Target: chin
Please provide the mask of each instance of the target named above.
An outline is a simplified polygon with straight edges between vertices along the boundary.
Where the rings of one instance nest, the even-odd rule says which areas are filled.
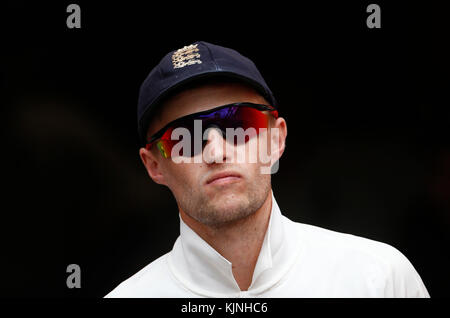
[[[180,200],[183,211],[202,224],[213,226],[218,226],[243,219],[255,213],[262,205],[267,197],[267,193],[260,188],[265,184],[258,184],[258,187],[249,188],[243,183],[223,187],[207,187],[200,193],[191,192],[189,195],[184,194],[184,200]]]
[[[249,200],[244,194],[240,195],[231,195],[225,195],[211,204],[211,209],[216,211],[216,215],[221,217],[225,221],[231,221],[243,218],[255,211],[249,211]]]
[[[230,206],[231,207],[236,205],[240,205],[245,202],[248,203],[248,196],[247,192],[243,189],[239,187],[234,187],[232,188],[228,188],[218,189],[214,194],[211,199],[212,202],[216,202],[220,204],[220,206]]]

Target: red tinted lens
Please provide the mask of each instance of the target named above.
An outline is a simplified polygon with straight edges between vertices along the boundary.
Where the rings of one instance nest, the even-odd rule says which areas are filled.
[[[254,108],[248,107],[237,107],[236,111],[228,123],[223,123],[227,126],[226,128],[234,128],[234,136],[227,136],[227,141],[230,142],[233,140],[232,144],[237,145],[248,142],[252,138],[260,134],[260,128],[268,128],[268,118],[267,114],[261,111]],[[238,136],[243,133],[244,135]]]
[[[248,107],[236,107],[238,108],[235,114],[234,118],[232,118],[233,124],[231,127],[236,128],[242,127],[245,130],[249,128],[255,128],[259,134],[259,128],[268,128],[268,118],[267,114],[261,111],[254,108]]]

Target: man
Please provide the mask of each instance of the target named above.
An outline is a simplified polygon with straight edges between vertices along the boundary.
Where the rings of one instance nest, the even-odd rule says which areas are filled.
[[[287,128],[285,120],[278,116],[275,98],[253,62],[233,50],[204,42],[197,42],[166,55],[152,71],[141,86],[138,110],[138,124],[142,145],[139,153],[150,177],[157,183],[169,187],[178,205],[180,220],[180,234],[172,250],[147,266],[113,290],[105,297],[430,297],[420,277],[411,264],[399,251],[386,244],[291,221],[282,215],[272,192],[270,169],[274,170],[284,150]],[[261,154],[268,154],[268,159],[263,160]],[[241,128],[245,135],[235,133]],[[231,131],[236,135],[228,138]]]

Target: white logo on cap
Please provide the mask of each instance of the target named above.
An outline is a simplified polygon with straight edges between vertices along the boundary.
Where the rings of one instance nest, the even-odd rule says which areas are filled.
[[[174,69],[184,67],[188,65],[199,64],[203,62],[199,59],[200,57],[199,49],[197,48],[198,44],[191,44],[193,45],[186,46],[174,52],[172,56],[172,61]]]

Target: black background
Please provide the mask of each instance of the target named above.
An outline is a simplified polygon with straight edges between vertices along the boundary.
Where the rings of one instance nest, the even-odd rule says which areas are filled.
[[[177,207],[169,190],[152,183],[139,159],[136,118],[138,88],[148,73],[167,52],[201,40],[233,48],[254,61],[274,93],[288,126],[287,147],[278,173],[273,176],[273,189],[282,212],[293,220],[366,237],[393,245],[406,255],[420,274],[432,297],[449,296],[450,159],[448,94],[448,41],[443,8],[429,2],[377,2],[381,7],[382,29],[368,29],[366,23],[368,2],[244,2],[176,2],[140,4],[77,1],[81,8],[81,29],[67,29],[67,2],[48,4],[14,1],[1,5],[1,96],[2,140],[1,253],[1,297],[102,297],[118,284],[158,257],[171,249],[179,230]],[[66,266],[73,263],[81,265],[82,289],[67,289],[66,284]]]

